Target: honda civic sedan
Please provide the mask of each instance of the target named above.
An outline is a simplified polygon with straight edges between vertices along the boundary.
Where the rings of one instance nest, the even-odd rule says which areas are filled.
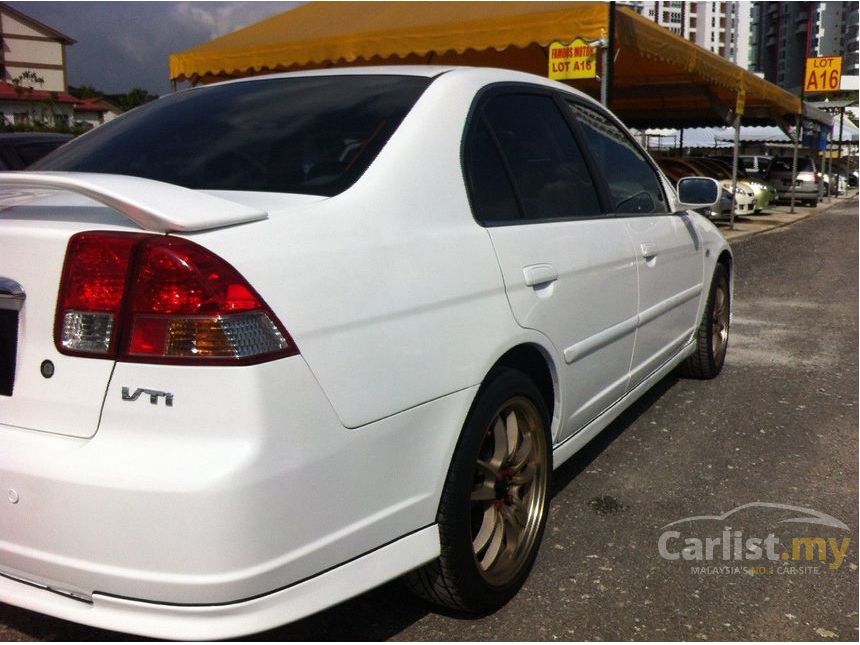
[[[403,66],[319,71],[252,78],[181,91],[122,116],[61,148],[27,172],[0,174],[0,490],[0,601],[80,623],[160,638],[215,639],[252,633],[306,616],[399,576],[423,597],[461,611],[486,613],[514,596],[532,568],[547,520],[551,473],[664,376],[676,369],[693,378],[715,378],[724,364],[729,335],[733,265],[730,247],[711,223],[692,210],[714,205],[720,187],[710,178],[684,178],[675,189],[616,117],[590,98],[561,84],[510,70]]]

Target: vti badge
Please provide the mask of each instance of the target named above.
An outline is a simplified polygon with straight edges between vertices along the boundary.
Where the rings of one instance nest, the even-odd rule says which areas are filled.
[[[127,401],[137,401],[141,395],[149,395],[150,404],[157,405],[159,398],[164,398],[165,405],[172,408],[174,395],[171,393],[144,388],[137,388],[134,393],[130,393],[130,388],[123,386],[122,389],[122,400]]]

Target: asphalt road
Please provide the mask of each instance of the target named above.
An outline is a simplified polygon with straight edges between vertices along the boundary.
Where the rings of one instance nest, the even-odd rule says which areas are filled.
[[[858,640],[858,201],[844,200],[827,212],[783,228],[734,243],[736,266],[734,321],[726,367],[717,381],[703,382],[667,378],[556,473],[549,525],[535,570],[519,595],[501,611],[475,620],[442,612],[410,596],[395,582],[292,625],[253,636],[254,640],[714,640]],[[0,640],[111,640],[123,637],[0,605]],[[728,527],[730,541],[779,537],[781,544],[774,552],[789,560],[745,560],[723,559],[722,546],[713,547],[711,560],[666,559],[659,554],[658,541],[665,531],[679,531],[667,539],[665,552],[672,557],[687,543],[694,558],[696,540],[720,539]],[[748,505],[720,520],[701,519],[666,525],[691,516],[720,515],[758,501],[815,511]],[[826,561],[818,560],[819,549],[791,548],[791,538],[820,538]]]

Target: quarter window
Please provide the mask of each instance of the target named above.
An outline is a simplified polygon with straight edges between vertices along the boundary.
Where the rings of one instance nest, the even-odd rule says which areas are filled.
[[[599,215],[602,211],[592,178],[565,118],[551,97],[537,94],[506,94],[491,98],[484,108],[483,116],[511,174],[525,218],[529,220],[566,219]]]
[[[498,149],[484,121],[480,118],[476,123],[466,150],[466,163],[472,206],[476,219],[485,224],[489,224],[519,220],[521,216],[516,196]]]
[[[591,154],[607,181],[611,197],[613,212],[620,214],[659,213],[667,212],[666,201],[657,174],[644,156],[626,134],[614,123],[601,113],[576,103],[569,103],[580,124]]]

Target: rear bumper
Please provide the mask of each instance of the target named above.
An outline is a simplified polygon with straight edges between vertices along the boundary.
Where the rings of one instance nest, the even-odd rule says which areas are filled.
[[[414,561],[429,561],[440,553],[437,526],[430,526],[336,568],[282,590],[249,600],[229,604],[188,606],[153,603],[95,594],[90,604],[71,599],[4,577],[0,577],[0,601],[67,620],[100,628],[146,636],[159,639],[204,640],[228,639],[269,629],[304,617],[370,589],[414,568]]]
[[[817,198],[819,191],[819,186],[813,182],[802,181],[798,183],[794,190],[795,198],[806,199]],[[781,200],[789,200],[792,194],[792,190],[791,186],[778,185],[777,190],[777,198]]]
[[[99,431],[89,440],[0,426],[0,574],[94,601],[92,607],[117,606],[116,596],[160,605],[201,606],[233,604],[295,585],[434,523],[441,489],[459,431],[477,388],[468,388],[351,431],[343,427],[301,356],[242,368],[189,368],[117,363],[107,394]],[[100,622],[104,612],[90,611],[80,602],[18,583],[3,585],[4,602],[103,627],[130,630],[132,626],[121,621]],[[123,387],[146,387],[174,394],[173,406],[153,405],[146,397],[125,402],[120,394]],[[401,556],[388,572],[394,575],[423,564],[435,554],[422,543],[421,548]],[[334,589],[315,593],[321,608],[345,597]],[[348,587],[359,591],[370,587],[363,581]],[[290,611],[279,611],[279,622],[289,621]],[[178,614],[198,616],[200,610],[182,610]],[[176,639],[176,633],[144,632]]]

